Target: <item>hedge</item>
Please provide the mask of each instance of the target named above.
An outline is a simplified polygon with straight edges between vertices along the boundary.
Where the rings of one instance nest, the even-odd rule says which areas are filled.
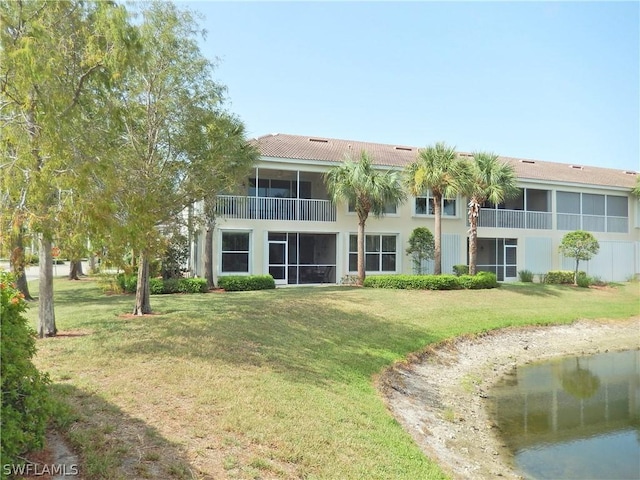
[[[245,291],[271,289],[275,289],[275,281],[271,275],[251,275],[245,276],[236,275],[232,276],[223,276],[218,278],[218,286],[226,291]]]
[[[199,278],[175,278],[164,280],[160,278],[150,278],[150,292],[152,295],[178,293],[207,293],[207,283],[205,279]],[[135,293],[137,286],[137,274],[126,275],[121,273],[116,276],[116,282],[122,293]]]
[[[488,272],[479,272],[476,276],[466,275],[457,276],[453,275],[378,275],[366,277],[364,283],[364,287],[379,288],[402,289],[437,290],[480,289],[496,288],[498,284],[495,274]]]
[[[51,402],[48,388],[49,380],[48,375],[40,373],[31,361],[36,349],[35,341],[36,333],[28,324],[23,314],[26,309],[26,304],[21,293],[15,287],[13,276],[5,272],[0,272],[0,358],[1,400],[0,429],[2,436],[0,451],[0,462],[2,466],[0,478],[5,478],[10,469],[9,465],[15,465],[25,463],[19,456],[28,451],[41,449],[44,445],[46,425],[51,412]]]
[[[556,271],[550,271],[546,274],[545,279],[545,284],[574,284],[574,271],[558,270]],[[586,272],[582,271],[578,271],[578,280],[580,281],[581,277],[586,277]]]

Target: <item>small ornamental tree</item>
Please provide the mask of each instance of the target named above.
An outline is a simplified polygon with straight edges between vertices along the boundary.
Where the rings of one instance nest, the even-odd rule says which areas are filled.
[[[559,247],[560,253],[567,257],[576,259],[574,274],[574,285],[577,285],[577,280],[579,264],[580,260],[588,261],[599,252],[599,244],[596,238],[591,233],[581,230],[577,230],[566,234],[563,238]]]
[[[434,259],[435,250],[434,239],[433,235],[429,229],[425,227],[418,227],[413,230],[409,239],[409,246],[406,250],[407,255],[410,255],[412,259],[414,274],[423,275],[422,266],[424,260]]]

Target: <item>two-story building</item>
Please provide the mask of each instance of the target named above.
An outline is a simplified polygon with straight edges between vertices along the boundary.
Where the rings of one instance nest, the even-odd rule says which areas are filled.
[[[347,275],[355,275],[357,268],[356,240],[357,218],[347,204],[335,205],[329,199],[322,175],[349,156],[356,159],[364,149],[378,168],[401,170],[415,159],[419,149],[415,147],[280,134],[272,134],[251,141],[258,147],[261,157],[252,175],[243,183],[243,195],[219,195],[218,200],[218,220],[213,253],[216,275],[270,273],[279,285],[338,283]],[[580,229],[592,232],[600,244],[600,254],[580,266],[591,275],[609,281],[624,281],[640,274],[640,203],[632,193],[638,172],[501,157],[515,168],[520,194],[501,205],[486,205],[481,209],[478,232],[478,269],[495,272],[501,281],[515,280],[520,269],[542,274],[555,269],[573,269],[574,259],[563,259],[557,250],[561,240],[567,232]],[[434,231],[433,201],[427,191],[424,196],[412,197],[404,204],[390,210],[381,218],[370,217],[366,226],[366,274],[391,273],[412,273],[412,262],[405,252],[413,228],[424,226]],[[468,263],[468,226],[465,197],[442,200],[442,272],[451,274],[453,265]],[[194,274],[202,276],[203,240],[198,237],[192,248],[191,268]]]

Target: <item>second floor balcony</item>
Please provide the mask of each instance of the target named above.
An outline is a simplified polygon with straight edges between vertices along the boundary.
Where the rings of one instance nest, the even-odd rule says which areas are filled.
[[[552,212],[546,212],[498,209],[497,209],[481,209],[478,224],[479,227],[503,228],[522,229],[552,229]]]
[[[219,195],[217,199],[217,213],[220,217],[239,219],[298,221],[336,222],[336,206],[328,200],[289,198]]]
[[[480,211],[478,222],[478,227],[499,228],[550,230],[553,228],[553,214],[551,210],[551,191],[523,187],[515,197],[510,198],[500,205],[494,205],[489,202],[485,202]]]

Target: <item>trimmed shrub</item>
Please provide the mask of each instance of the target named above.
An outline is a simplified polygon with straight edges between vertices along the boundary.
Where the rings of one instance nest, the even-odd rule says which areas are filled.
[[[178,281],[178,291],[182,293],[205,293],[208,291],[207,287],[207,283],[206,279],[200,278],[180,278]]]
[[[150,290],[150,294],[152,295],[163,294],[164,292],[164,283],[162,279],[160,278],[151,278],[149,281]]]
[[[464,275],[458,277],[453,275],[377,275],[366,277],[364,284],[365,287],[376,288],[403,289],[438,290],[479,289],[494,288],[498,286],[497,280],[495,274],[488,272],[479,272],[476,276]]]
[[[584,288],[588,288],[592,283],[592,279],[589,277],[585,275],[578,275],[577,282],[577,286]]]
[[[467,275],[469,274],[469,269],[468,265],[460,264],[456,265],[455,264],[452,268],[454,273],[456,276]]]
[[[162,294],[171,294],[180,292],[179,283],[180,279],[176,278],[170,278],[165,280],[159,279],[163,285]]]
[[[13,276],[5,272],[0,272],[0,320],[1,324],[0,341],[1,402],[0,429],[3,435],[0,449],[0,461],[3,465],[0,478],[6,478],[6,465],[25,463],[19,456],[27,451],[41,449],[44,444],[46,426],[51,410],[51,402],[48,388],[49,380],[48,375],[40,373],[31,361],[36,349],[35,340],[36,332],[29,327],[23,313],[26,309],[26,304],[21,293],[15,287]]]
[[[151,295],[178,293],[205,293],[207,290],[207,284],[205,279],[199,278],[171,278],[164,280],[161,278],[150,278],[150,291]],[[136,293],[137,283],[137,275],[120,273],[115,278],[120,293]]]
[[[522,270],[518,272],[519,277],[521,282],[528,283],[532,283],[534,275],[531,271],[527,270]]]
[[[275,289],[275,281],[271,275],[249,275],[247,276],[223,276],[218,278],[218,286],[226,291],[245,291],[269,289]]]
[[[496,275],[490,272],[480,271],[475,276],[467,275],[462,275],[457,277],[460,284],[461,288],[466,289],[487,289],[496,288],[499,286]]]
[[[545,281],[546,284],[574,284],[574,271],[558,270],[556,271],[550,271],[546,274]],[[580,281],[580,278],[586,276],[586,274],[583,270],[578,273],[578,281]]]

